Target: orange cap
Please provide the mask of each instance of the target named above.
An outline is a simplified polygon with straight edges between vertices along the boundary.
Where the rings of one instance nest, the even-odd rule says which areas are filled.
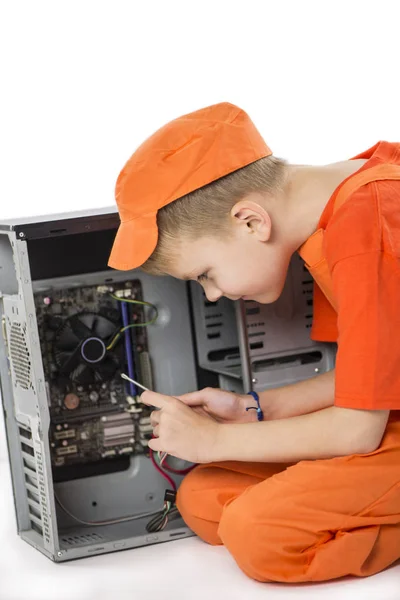
[[[157,210],[183,196],[259,159],[271,155],[271,151],[246,113],[236,106],[229,103],[219,103],[180,117],[168,123],[146,140],[131,157],[122,170],[117,180],[115,194],[121,221],[107,265],[120,270],[129,270],[140,266],[150,257],[156,247],[158,238]]]

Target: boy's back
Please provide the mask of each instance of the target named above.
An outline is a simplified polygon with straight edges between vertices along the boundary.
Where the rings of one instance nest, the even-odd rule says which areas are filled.
[[[331,274],[337,304],[341,306],[338,314],[320,290],[315,289],[314,318],[311,335],[313,339],[323,341],[338,341],[338,318],[342,341],[339,345],[336,372],[336,405],[345,407],[371,409],[383,408],[396,410],[400,393],[399,358],[397,349],[393,347],[393,339],[400,334],[400,316],[397,306],[397,300],[400,296],[399,262],[400,258],[400,180],[386,179],[371,182],[356,189],[340,208],[334,212],[336,198],[344,184],[357,174],[353,173],[350,177],[343,180],[329,200],[320,218],[319,225],[324,231],[324,251]],[[400,144],[381,141],[356,157],[367,160],[356,173],[364,172],[378,165],[389,164],[400,165]],[[307,243],[299,251],[304,255]]]

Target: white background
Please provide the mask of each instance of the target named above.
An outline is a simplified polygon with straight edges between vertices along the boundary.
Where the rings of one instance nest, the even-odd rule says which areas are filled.
[[[114,184],[119,171],[136,147],[159,126],[179,115],[222,100],[236,103],[249,113],[275,154],[296,163],[319,164],[346,159],[373,145],[378,140],[400,141],[399,86],[400,57],[399,38],[400,32],[398,2],[338,1],[202,0],[197,2],[96,0],[4,1],[0,2],[1,109],[0,118],[1,177],[0,182],[0,218],[110,205],[114,202]]]
[[[0,0],[0,219],[112,205],[115,180],[126,159],[147,136],[170,119],[215,102],[230,101],[246,109],[275,154],[295,163],[320,164],[346,159],[370,147],[380,139],[400,142],[400,84],[399,3],[394,1],[284,1],[256,0],[146,1],[95,0],[43,1]],[[369,580],[330,583],[321,587],[259,585],[243,576],[222,548],[212,549],[193,539],[152,548],[119,553],[56,566],[16,538],[8,468],[5,461],[4,432],[1,428],[0,453],[1,526],[0,600],[94,599],[143,597],[173,599],[210,598],[321,598],[384,598],[390,600],[400,597],[400,566]]]

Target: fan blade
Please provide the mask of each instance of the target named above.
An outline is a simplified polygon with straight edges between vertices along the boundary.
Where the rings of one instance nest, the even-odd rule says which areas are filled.
[[[94,319],[94,315],[88,314],[76,314],[69,318],[69,322],[74,333],[81,340],[86,338],[92,336],[92,327]]]
[[[112,377],[115,372],[117,368],[117,363],[109,356],[107,356],[104,361],[96,365],[95,370],[97,375],[101,376],[101,381],[105,381]]]
[[[74,350],[81,340],[78,339],[70,327],[68,322],[61,331],[57,340],[56,336],[55,348],[65,351],[70,351]]]
[[[92,330],[93,335],[102,339],[107,339],[113,334],[117,332],[121,327],[117,324],[112,322],[101,315],[96,315],[96,317],[93,325]]]
[[[76,383],[83,385],[87,385],[95,383],[96,379],[95,374],[96,376],[96,370],[92,369],[92,367],[88,365],[81,363],[77,369],[71,375],[71,379]]]
[[[57,359],[59,366],[61,372],[65,374],[69,374],[79,365],[81,361],[81,357],[80,348],[78,347],[73,353],[67,352],[57,352]]]

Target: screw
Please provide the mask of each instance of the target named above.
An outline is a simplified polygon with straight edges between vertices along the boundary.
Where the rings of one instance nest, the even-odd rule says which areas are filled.
[[[319,373],[320,368],[319,370],[319,368],[315,368],[314,371],[317,373]]]
[[[60,557],[63,555],[63,552],[60,551],[56,554]]]
[[[253,385],[254,384],[258,383],[258,379],[254,378],[252,380]]]
[[[20,232],[19,235],[20,238],[24,238],[25,236],[24,232]]]

